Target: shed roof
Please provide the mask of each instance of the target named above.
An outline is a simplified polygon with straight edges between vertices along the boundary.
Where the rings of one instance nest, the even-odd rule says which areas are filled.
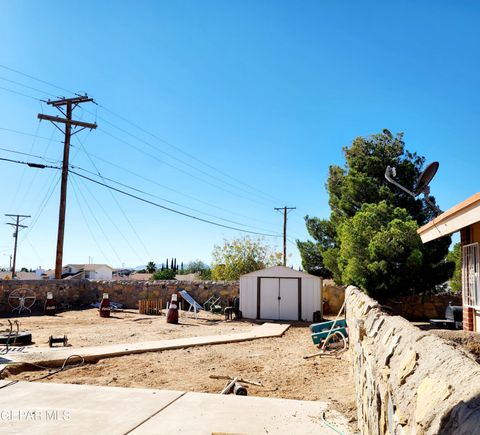
[[[425,243],[453,233],[459,230],[475,223],[480,222],[480,192],[479,192],[462,202],[456,205],[432,220],[417,230],[423,242]]]
[[[240,277],[267,277],[265,276],[272,277],[291,277],[304,278],[308,277],[311,278],[320,279],[319,277],[303,272],[297,271],[287,267],[283,266],[275,266],[271,267],[245,274]]]

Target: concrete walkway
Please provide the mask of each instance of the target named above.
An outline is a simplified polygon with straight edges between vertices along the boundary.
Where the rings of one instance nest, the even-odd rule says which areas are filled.
[[[0,360],[0,369],[6,364],[13,362],[28,362],[42,365],[57,366],[63,364],[66,358],[72,355],[80,355],[88,362],[93,362],[101,359],[121,356],[131,354],[169,350],[197,346],[221,344],[252,340],[261,338],[278,337],[282,336],[289,327],[289,324],[266,323],[255,327],[250,331],[241,333],[207,336],[191,337],[145,342],[122,344],[116,344],[101,346],[76,348],[70,347],[42,348],[44,349],[26,347],[24,353],[10,353],[6,355],[2,355],[3,360]],[[72,358],[68,364],[74,364],[80,362],[79,358]]]
[[[0,381],[0,434],[110,434],[235,434],[303,434],[332,435],[337,434],[321,420],[321,415],[328,408],[325,402],[302,401],[241,396],[198,393],[149,389],[122,388],[64,384],[19,382],[11,385],[4,381]],[[344,433],[348,433],[345,419],[338,412],[328,412],[328,420]]]

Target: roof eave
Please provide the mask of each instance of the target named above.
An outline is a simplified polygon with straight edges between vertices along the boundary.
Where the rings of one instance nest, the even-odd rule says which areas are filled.
[[[424,244],[425,243],[452,234],[468,226],[480,221],[480,193],[478,193],[448,210],[417,230]]]

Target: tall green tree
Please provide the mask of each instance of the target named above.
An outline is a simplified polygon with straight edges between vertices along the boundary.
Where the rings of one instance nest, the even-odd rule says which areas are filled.
[[[237,280],[241,275],[265,268],[271,266],[282,264],[282,253],[275,251],[261,239],[255,239],[245,236],[246,237],[230,240],[232,241],[224,240],[223,245],[214,245],[213,256],[212,278],[215,280]]]
[[[456,243],[453,248],[448,254],[447,259],[455,264],[455,269],[452,277],[450,280],[450,285],[453,293],[459,293],[462,289],[462,264],[461,247],[461,243]]]
[[[371,136],[356,138],[349,147],[344,147],[345,165],[341,167],[336,165],[331,166],[326,186],[329,194],[330,219],[305,216],[307,230],[313,241],[296,241],[302,257],[302,264],[305,270],[325,276],[331,274],[337,283],[355,284],[366,291],[379,297],[387,291],[386,286],[393,292],[416,292],[428,290],[445,281],[452,272],[452,264],[445,260],[451,239],[447,237],[423,245],[416,233],[416,228],[432,219],[435,213],[422,199],[414,198],[387,182],[384,176],[387,165],[397,169],[397,181],[412,191],[425,163],[425,158],[406,150],[402,134],[393,135],[387,129],[382,132]],[[412,281],[410,273],[415,271],[416,279]],[[364,208],[370,204],[377,208]],[[436,202],[431,196],[429,201]],[[408,265],[409,274],[405,269]]]

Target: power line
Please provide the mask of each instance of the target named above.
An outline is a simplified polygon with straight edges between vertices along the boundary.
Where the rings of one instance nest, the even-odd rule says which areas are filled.
[[[205,219],[177,210],[165,206],[145,199],[98,181],[74,171],[70,169],[69,172],[79,176],[95,183],[116,191],[139,200],[175,213],[197,220],[214,225],[247,233],[272,237],[281,237],[277,234],[265,233],[246,230],[222,224]],[[60,167],[48,165],[44,165],[3,158],[0,158],[0,161],[6,161],[38,168],[46,168],[61,169]],[[135,191],[155,197],[156,196],[114,180],[104,177],[102,177],[112,182]],[[89,173],[93,173],[92,172],[76,166],[69,166]],[[219,217],[213,216],[217,219],[227,220]],[[187,207],[180,205],[181,206],[187,208]]]
[[[155,134],[150,132],[137,124],[118,114],[105,106],[98,105],[107,112],[129,124],[152,137],[158,141],[167,145],[199,163],[234,181],[242,186],[246,186],[250,191],[221,179],[170,154],[124,129],[115,125],[101,116],[100,119],[134,138],[163,153],[171,158],[176,160],[210,177],[230,186],[248,193],[252,196],[252,192],[259,192],[254,195],[265,200],[271,200],[275,198],[271,195],[236,178],[214,166],[204,161],[185,151],[181,148],[167,141]],[[66,92],[73,93],[65,88],[31,75],[9,67],[0,63],[0,67],[7,70]],[[4,79],[10,82],[35,90],[35,91],[51,95],[53,94],[25,84],[8,79]],[[41,101],[40,99],[5,88],[5,90],[16,93],[23,96]],[[238,194],[236,195],[246,199],[253,200]],[[182,171],[191,177],[193,175],[185,171]],[[181,171],[181,169],[170,164],[174,168]],[[219,188],[220,187],[211,183],[207,183]],[[222,188],[225,192],[233,193],[229,191]],[[81,109],[85,110],[89,113],[93,113],[83,108]],[[205,180],[200,179],[201,181],[206,182]],[[166,161],[162,163],[168,164]]]
[[[107,262],[109,264],[113,264],[107,255],[106,255],[94,234],[87,220],[79,199],[78,195],[77,194],[77,189],[74,182],[74,179],[71,179],[72,189],[74,193],[75,198],[77,199],[77,203],[79,207],[81,213],[88,230],[94,242],[97,246],[99,250]]]
[[[28,236],[30,234],[42,215],[43,212],[51,198],[55,189],[60,182],[61,176],[59,175],[55,183],[55,177],[57,173],[54,171],[50,180],[50,184],[37,210],[34,214],[35,218],[24,236]],[[20,241],[20,245],[22,245],[24,238]]]
[[[279,237],[279,235],[251,231],[238,228],[222,224],[205,219],[170,208],[146,199],[140,197],[124,191],[91,178],[74,171],[70,170],[71,173],[88,180],[92,182],[102,186],[116,191],[125,195],[146,203],[189,218],[213,225],[242,232],[247,233],[271,237]]]
[[[18,134],[33,137],[37,137],[35,138],[49,141],[52,141],[52,137],[48,138],[49,137],[40,136],[33,134],[25,132],[19,131],[19,130],[2,127],[0,127],[0,130],[6,131]],[[63,142],[61,141],[57,141],[61,143]]]
[[[32,153],[33,149],[39,129],[40,124],[38,121],[37,125],[30,149],[29,153]],[[17,186],[16,192],[12,200],[11,209],[17,198],[21,188],[21,183],[18,183]],[[21,178],[23,179],[24,177],[26,168],[24,167],[23,169]]]
[[[124,234],[116,224],[109,214],[98,200],[95,195],[92,195],[88,187],[84,181],[85,180],[81,180],[82,184],[93,199],[97,204],[99,208],[100,208],[111,223],[115,228],[120,235],[137,257],[140,258],[140,256],[136,250],[130,243],[129,241]],[[113,197],[113,192],[109,190],[109,191],[116,202],[116,198]],[[122,212],[123,212],[123,208],[122,210],[120,206],[117,202],[117,204]],[[152,257],[147,253],[148,257]],[[142,244],[143,246],[143,241]]]
[[[53,94],[39,89],[22,83],[16,81],[0,76],[0,80],[6,81],[13,84],[24,87],[28,89],[33,90],[42,94],[50,95],[51,96],[55,97],[57,96]]]
[[[64,88],[52,83],[36,77],[25,73],[7,66],[5,65],[0,64],[0,68],[2,68],[34,80],[45,84],[71,94],[75,94],[76,93],[68,90],[69,89]]]
[[[261,195],[255,194],[241,187],[237,186],[222,179],[187,162],[163,150],[147,141],[112,123],[99,115],[99,119],[115,128],[124,133],[130,136],[136,140],[152,148],[156,151],[158,151],[170,158],[179,162],[213,179],[221,182],[226,185],[242,191],[250,195],[254,195],[264,201],[266,199],[270,201],[272,197],[267,195]],[[189,172],[181,171],[188,175],[192,175]],[[218,169],[211,167],[217,172],[218,172]],[[169,164],[169,165],[179,169],[179,168]],[[104,132],[106,131],[102,129]],[[168,164],[164,161],[164,163]]]
[[[32,162],[27,162],[11,159],[4,158],[0,158],[0,161],[5,161],[18,164],[25,165],[26,165],[33,168],[46,169],[44,168],[53,169],[62,169],[59,167],[50,165],[40,164]]]
[[[169,142],[155,134],[150,132],[142,127],[109,109],[103,105],[99,104],[101,108],[134,127],[143,132],[149,135],[159,141],[184,154],[194,160],[202,164],[207,167],[216,171],[226,177],[236,182],[246,186],[255,191],[259,192],[263,195],[270,199],[270,198],[280,200],[265,192],[238,179],[206,162],[205,162],[198,158],[187,152],[181,148]]]
[[[156,160],[181,172],[190,177],[221,190],[232,195],[263,205],[268,205],[267,203],[256,200],[257,199],[250,198],[238,193],[211,182],[193,174],[174,165],[164,160],[160,159],[155,155],[148,152],[128,142],[123,139],[119,138],[103,129],[98,130],[117,140]]]
[[[97,184],[125,195],[149,204],[186,217],[206,223],[217,226],[242,232],[252,234],[273,237],[281,237],[277,234],[275,234],[251,231],[218,223],[205,219],[177,210],[165,206],[127,192],[81,174],[70,169],[69,172]],[[43,165],[32,163],[3,158],[0,158],[0,161],[6,161],[26,165],[37,168],[45,168],[62,169],[58,167],[47,165]],[[122,183],[114,182],[120,184]]]
[[[31,177],[30,182],[24,192],[24,194],[20,203],[21,204],[25,203],[25,201],[33,185],[36,180],[39,173],[39,171],[34,171],[33,177]],[[41,158],[46,161],[45,157],[50,147],[56,129],[52,126],[52,131],[50,137],[50,141],[48,142],[46,147],[42,154]],[[58,157],[56,161],[51,161],[51,163],[58,163],[62,161]]]
[[[17,91],[1,86],[0,85],[0,89],[18,95],[37,101],[42,101],[38,98],[18,91]]]
[[[1,147],[0,146],[0,150],[5,151],[10,153],[22,155],[37,158],[43,160],[46,162],[51,163],[58,163],[59,161],[58,159],[56,160],[51,159],[41,156],[33,154],[22,152],[14,150]]]
[[[157,195],[149,193],[145,191],[128,185],[123,183],[104,176],[97,171],[97,173],[78,167],[79,166],[70,165],[70,168],[80,170],[87,173],[100,177],[103,181],[107,180],[120,186],[125,187],[132,190],[161,200],[168,203],[205,215],[220,220],[238,225],[247,227],[256,228],[249,225],[239,222],[224,218],[201,211],[194,208],[183,205],[174,201],[169,200],[161,197]]]
[[[224,208],[218,205],[216,205],[198,198],[197,196],[190,195],[184,192],[182,192],[169,186],[160,183],[155,180],[146,177],[134,171],[128,169],[103,158],[92,153],[87,153],[83,147],[82,151],[90,158],[94,158],[106,164],[126,172],[136,177],[180,195],[208,206],[243,218],[254,220],[258,222],[266,223],[266,221],[257,218],[253,218]],[[250,226],[254,229],[256,227]]]

